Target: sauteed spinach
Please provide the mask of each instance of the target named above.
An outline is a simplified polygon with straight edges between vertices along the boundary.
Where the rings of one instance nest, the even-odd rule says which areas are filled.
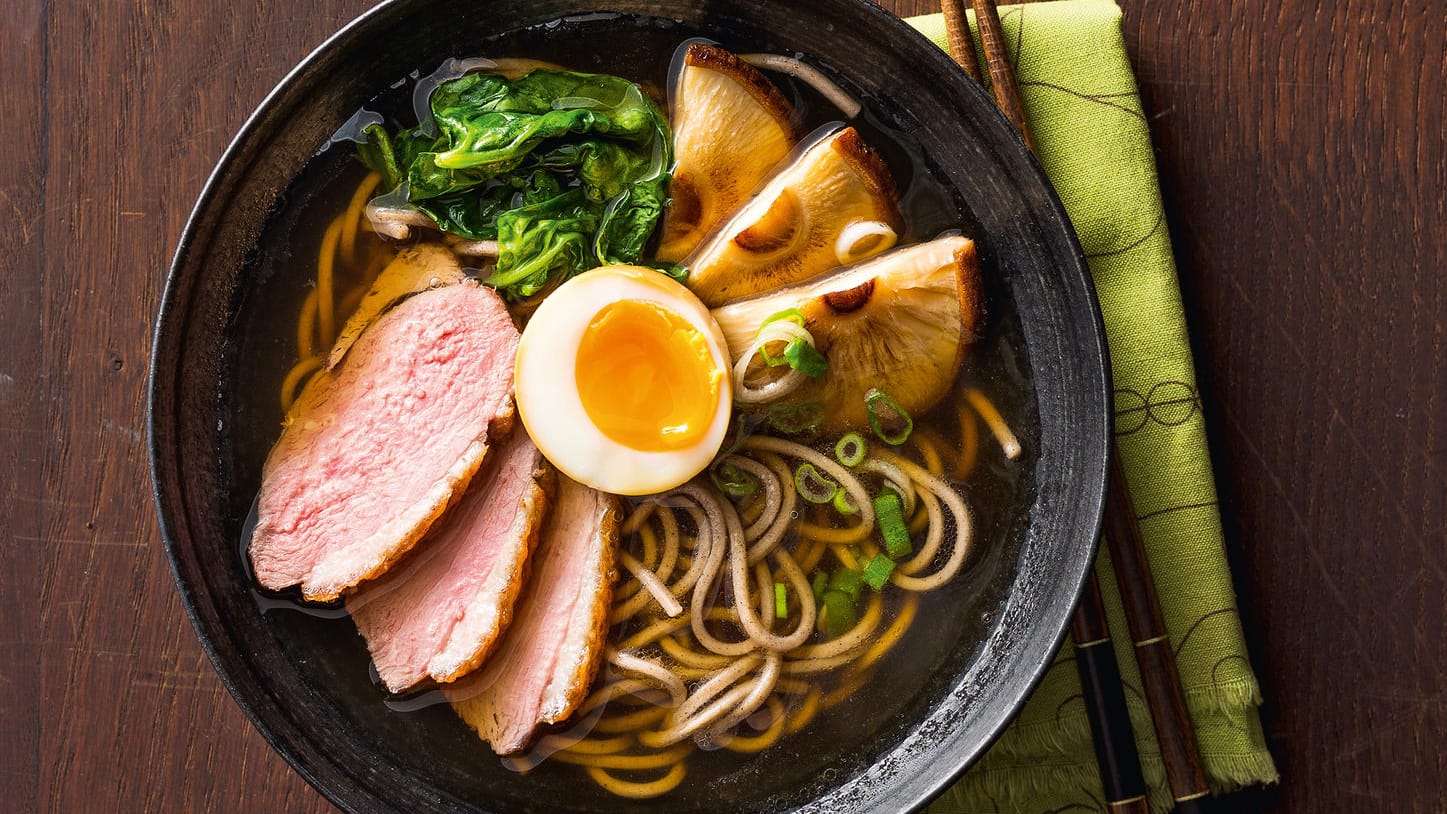
[[[672,166],[671,136],[664,114],[635,83],[616,76],[536,69],[517,79],[477,72],[441,84],[429,99],[432,121],[392,132],[380,125],[369,125],[359,152],[364,163],[383,175],[383,185],[435,220],[444,231],[470,239],[498,241],[498,262],[488,282],[512,298],[532,295],[556,278],[565,278],[598,265],[638,262],[663,210],[668,174]]]

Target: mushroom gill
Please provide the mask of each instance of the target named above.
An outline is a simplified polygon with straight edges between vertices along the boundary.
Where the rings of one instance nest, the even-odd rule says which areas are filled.
[[[659,259],[675,263],[688,255],[720,221],[737,211],[779,162],[786,157],[796,142],[791,106],[759,71],[730,52],[708,44],[694,42],[686,47],[671,96],[676,164],[669,192],[672,202],[664,217],[663,235],[658,252]]]
[[[841,264],[841,255],[851,261],[861,261],[890,247],[903,224],[895,199],[894,183],[884,162],[866,145],[852,127],[844,127],[821,138],[775,175],[743,208],[714,233],[700,249],[684,263],[689,267],[689,286],[710,307],[774,290],[807,280]],[[851,239],[858,231],[857,223],[870,223],[869,234]]]
[[[731,303],[712,311],[736,360],[754,341],[761,325],[772,315],[796,308],[829,366],[826,372],[790,395],[790,401],[823,403],[823,427],[828,433],[869,427],[866,399],[871,389],[883,390],[906,413],[917,415],[933,407],[951,388],[968,347],[977,339],[983,320],[983,295],[974,242],[961,236],[948,236],[897,250],[792,287]]]

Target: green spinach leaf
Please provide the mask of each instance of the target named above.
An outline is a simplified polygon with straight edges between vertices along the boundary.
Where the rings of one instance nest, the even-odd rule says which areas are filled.
[[[529,296],[551,282],[602,264],[637,263],[662,214],[672,157],[670,132],[662,112],[636,84],[615,76],[537,69],[515,80],[486,73],[469,74],[439,85],[429,101],[434,125],[389,133],[377,124],[367,128],[359,153],[363,162],[381,174],[387,189],[401,189],[408,203],[429,215],[445,231],[471,239],[498,240],[500,257],[489,282],[511,297]],[[678,277],[683,271],[673,266],[664,271]]]

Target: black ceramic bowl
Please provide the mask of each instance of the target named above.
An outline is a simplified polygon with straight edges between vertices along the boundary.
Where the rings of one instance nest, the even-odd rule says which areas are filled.
[[[1045,670],[1062,634],[1094,550],[1104,491],[1109,401],[1103,333],[1086,268],[1063,210],[1025,148],[983,93],[942,53],[894,17],[861,0],[517,0],[489,3],[442,0],[396,0],[384,3],[337,34],[296,68],[255,112],[219,163],[184,232],[169,278],[155,339],[150,382],[150,434],[155,496],[177,584],[207,652],[237,701],[273,745],[318,789],[349,811],[627,811],[638,804],[583,793],[574,773],[512,774],[443,707],[407,713],[390,710],[368,678],[366,652],[348,621],[307,615],[256,594],[245,570],[239,542],[266,448],[278,432],[279,415],[256,367],[285,365],[283,343],[258,334],[269,312],[295,313],[295,303],[272,299],[291,257],[265,240],[268,231],[296,224],[328,138],[359,108],[417,71],[428,72],[447,57],[565,49],[586,69],[588,52],[705,35],[737,49],[803,53],[869,102],[870,126],[901,138],[948,191],[986,263],[995,330],[1009,332],[1013,363],[1033,385],[1020,411],[1034,428],[1016,485],[971,563],[965,600],[940,606],[920,623],[941,647],[875,688],[870,699],[823,731],[802,733],[727,776],[691,780],[661,806],[671,811],[898,811],[920,807],[954,780],[1001,731]]]

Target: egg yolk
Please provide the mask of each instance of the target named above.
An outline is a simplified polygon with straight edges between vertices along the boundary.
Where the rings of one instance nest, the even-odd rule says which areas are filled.
[[[679,314],[653,302],[625,300],[609,304],[597,313],[584,332],[576,355],[575,380],[582,405],[594,425],[611,440],[638,451],[661,452],[693,446],[706,434],[717,410],[721,376],[703,335]]]

